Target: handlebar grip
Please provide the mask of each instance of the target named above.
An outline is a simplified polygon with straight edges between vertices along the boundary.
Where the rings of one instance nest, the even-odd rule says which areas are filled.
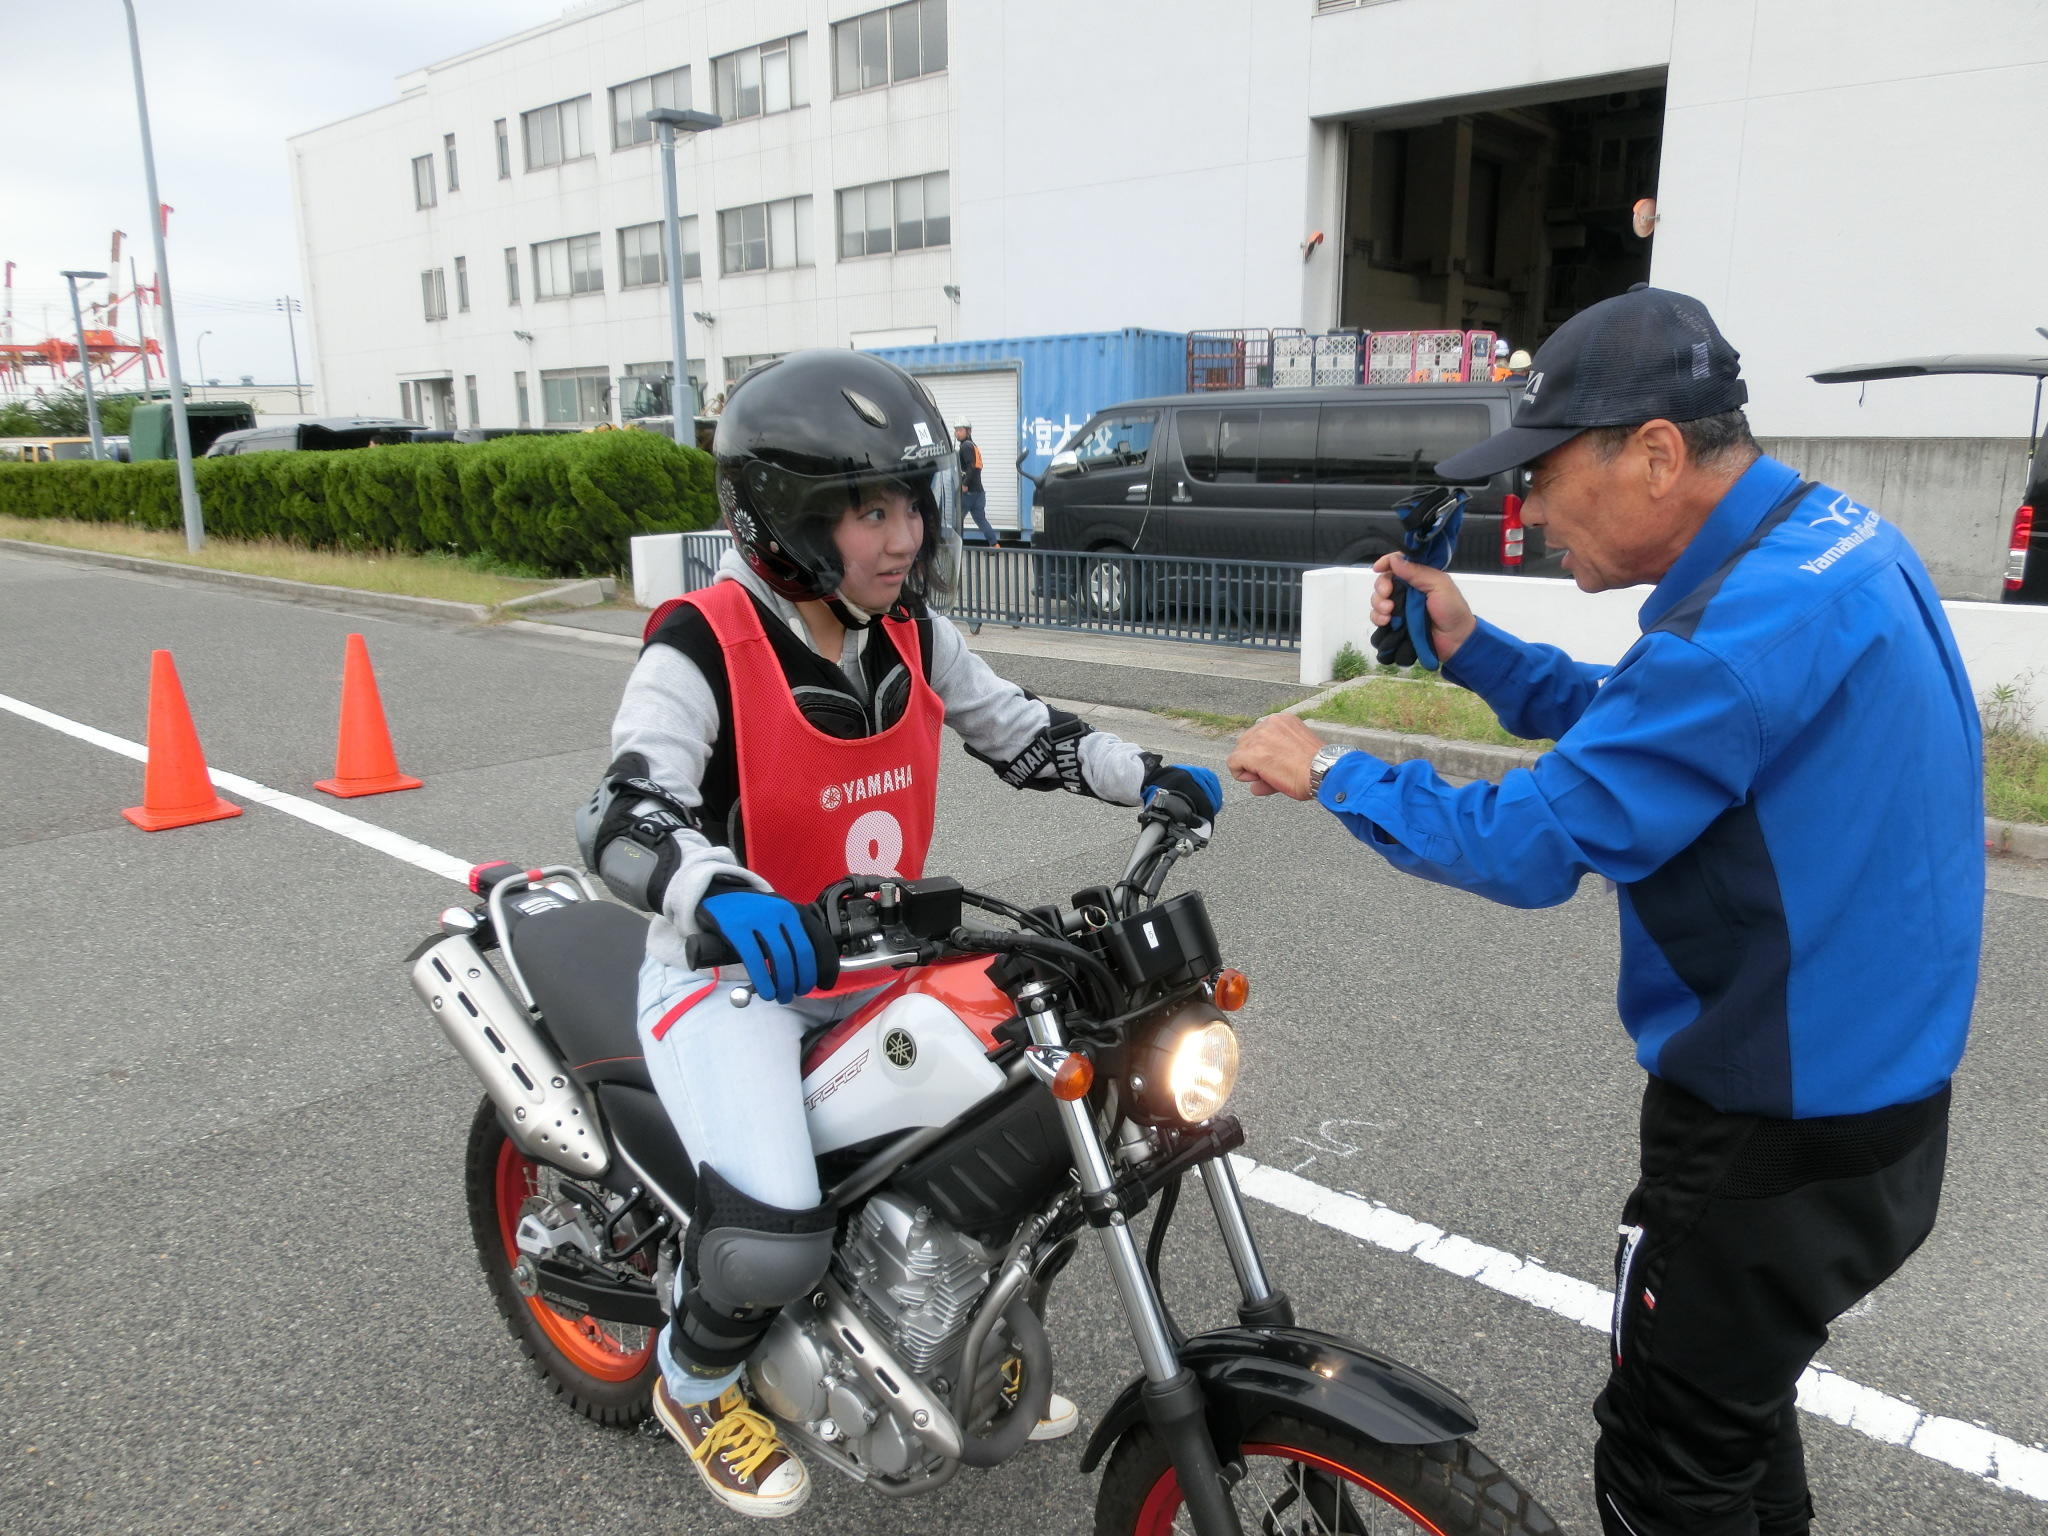
[[[741,964],[741,958],[738,951],[718,933],[700,932],[685,937],[685,960],[693,971],[707,971],[715,967]]]

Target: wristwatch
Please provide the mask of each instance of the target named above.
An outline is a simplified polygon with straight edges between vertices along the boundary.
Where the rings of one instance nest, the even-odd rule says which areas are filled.
[[[1335,744],[1327,744],[1320,748],[1311,760],[1307,782],[1311,797],[1319,793],[1321,783],[1330,768],[1351,749]]]

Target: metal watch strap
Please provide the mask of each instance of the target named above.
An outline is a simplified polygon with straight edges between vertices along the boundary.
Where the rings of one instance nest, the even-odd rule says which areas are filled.
[[[1326,744],[1312,757],[1308,777],[1308,788],[1311,796],[1318,794],[1323,780],[1329,769],[1351,749],[1334,744]]]

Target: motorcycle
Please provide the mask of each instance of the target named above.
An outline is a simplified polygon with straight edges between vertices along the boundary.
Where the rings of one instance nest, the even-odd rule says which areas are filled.
[[[1443,1536],[1542,1536],[1558,1529],[1537,1501],[1471,1443],[1474,1415],[1451,1388],[1347,1339],[1296,1326],[1291,1299],[1269,1278],[1229,1157],[1245,1134],[1224,1108],[1237,1076],[1244,975],[1225,967],[1200,893],[1159,894],[1172,867],[1208,844],[1209,824],[1177,794],[1154,795],[1121,878],[1056,905],[1025,909],[943,878],[848,877],[815,901],[847,972],[873,972],[886,987],[844,1021],[815,1029],[804,1043],[803,1093],[822,1189],[841,1216],[830,1270],[810,1297],[784,1308],[747,1368],[752,1396],[796,1448],[883,1495],[918,1495],[1018,1454],[1051,1397],[1045,1300],[1088,1230],[1095,1233],[1142,1367],[1101,1416],[1079,1462],[1085,1474],[1106,1462],[1095,1507],[1096,1536],[1417,1530]],[[412,985],[485,1089],[469,1133],[465,1178],[472,1235],[491,1295],[521,1350],[567,1405],[599,1424],[629,1428],[649,1415],[657,1349],[695,1200],[695,1168],[656,1098],[636,1036],[636,988],[647,919],[602,897],[581,871],[492,863],[471,872],[477,906],[452,908],[410,957]],[[1186,1335],[1165,1303],[1159,1258],[1187,1173],[1200,1180],[1240,1293],[1236,1325]],[[690,939],[693,966],[737,966],[718,938]],[[1133,1222],[1152,1209],[1142,1253]]]

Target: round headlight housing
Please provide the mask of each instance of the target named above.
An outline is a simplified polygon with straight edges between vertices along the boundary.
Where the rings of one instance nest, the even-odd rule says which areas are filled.
[[[1200,1124],[1219,1115],[1234,1089],[1241,1060],[1236,1032],[1213,1006],[1205,1002],[1186,1007],[1153,1029],[1132,1054],[1134,1100],[1141,1117],[1155,1123]]]

